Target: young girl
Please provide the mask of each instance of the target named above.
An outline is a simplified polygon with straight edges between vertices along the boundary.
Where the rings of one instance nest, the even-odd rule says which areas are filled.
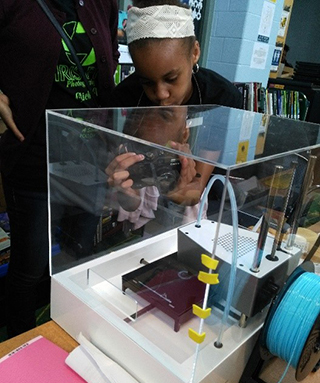
[[[191,10],[178,0],[136,0],[128,13],[127,30],[127,40],[130,52],[136,71],[119,84],[112,93],[112,105],[116,106],[131,107],[215,104],[226,106],[241,107],[241,95],[232,83],[213,71],[199,67],[200,47],[195,35]],[[186,210],[197,204],[211,174],[214,167],[200,163],[196,163],[195,170],[192,161],[183,161],[182,166],[183,173],[188,174],[183,183],[184,187],[170,196],[170,200],[177,205],[186,207],[185,214],[191,215]],[[127,196],[137,193],[131,190],[132,182],[127,169],[136,162],[141,161],[140,156],[132,153],[127,153],[118,157],[107,170],[110,185],[121,187]],[[189,198],[191,188],[198,193],[192,193],[193,199]],[[141,208],[144,201],[138,199]]]
[[[128,107],[159,105],[188,105],[213,104],[241,108],[241,95],[234,85],[214,71],[199,67],[200,49],[199,43],[196,39],[191,11],[187,6],[182,4],[179,0],[134,0],[132,8],[128,11],[127,34],[128,47],[135,67],[135,72],[119,84],[112,93],[112,105]]]

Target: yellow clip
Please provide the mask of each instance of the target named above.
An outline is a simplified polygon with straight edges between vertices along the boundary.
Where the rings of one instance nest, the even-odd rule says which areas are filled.
[[[214,284],[218,284],[219,283],[219,279],[218,278],[219,274],[217,273],[210,274],[202,271],[200,271],[198,275],[198,280],[204,283],[212,285]]]
[[[201,254],[201,261],[203,265],[210,269],[216,270],[217,267],[219,262],[218,260],[212,258],[205,254]]]
[[[189,329],[189,338],[190,338],[195,342],[199,344],[203,342],[205,338],[206,334],[205,332],[201,334],[197,333],[197,332],[190,328]]]
[[[193,309],[193,314],[197,316],[202,319],[205,319],[209,317],[211,313],[211,308],[203,309],[198,306],[194,304],[192,305]]]

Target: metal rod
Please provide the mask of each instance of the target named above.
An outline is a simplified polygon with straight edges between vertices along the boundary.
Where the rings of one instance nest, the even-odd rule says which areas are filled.
[[[270,188],[267,201],[267,205],[266,210],[264,214],[258,238],[257,245],[253,262],[250,270],[254,272],[260,272],[260,265],[262,260],[264,249],[269,227],[272,214],[273,203],[274,197],[277,193],[279,186],[279,182],[278,182],[280,171],[281,173],[284,167],[276,164],[274,171]]]

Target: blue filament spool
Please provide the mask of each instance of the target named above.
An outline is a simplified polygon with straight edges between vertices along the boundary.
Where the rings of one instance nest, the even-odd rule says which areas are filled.
[[[261,344],[261,355],[265,359],[271,356],[276,356],[284,360],[296,370],[296,380],[301,381],[314,369],[318,362],[320,357],[320,276],[313,274],[313,264],[310,261],[297,268],[288,279],[284,287],[278,296],[274,300],[269,312],[262,331]]]

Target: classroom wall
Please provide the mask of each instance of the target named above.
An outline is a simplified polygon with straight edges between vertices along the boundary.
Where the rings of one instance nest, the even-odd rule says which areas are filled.
[[[233,82],[247,82],[252,81],[261,82],[266,87],[269,75],[272,56],[277,35],[283,6],[283,0],[215,0],[214,11],[211,25],[208,25],[209,42],[207,45],[206,59],[205,66],[216,71]],[[256,69],[252,67],[251,61],[255,44],[258,36],[262,11],[264,3],[268,3],[274,5],[274,14],[268,43],[265,44],[268,50],[264,69]]]

